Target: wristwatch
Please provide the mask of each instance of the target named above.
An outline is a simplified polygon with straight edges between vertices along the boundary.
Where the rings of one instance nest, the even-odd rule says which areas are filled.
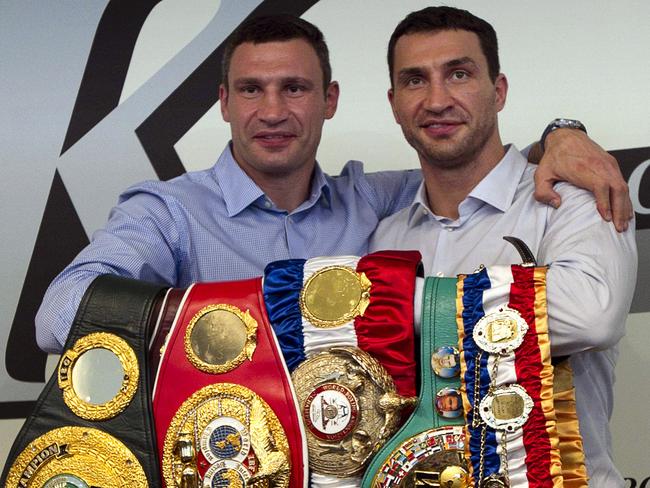
[[[558,129],[564,128],[577,129],[587,133],[587,130],[584,124],[578,120],[573,119],[561,118],[556,118],[547,125],[541,136],[540,141],[541,148],[544,153],[545,151],[545,141],[548,135],[552,132]]]

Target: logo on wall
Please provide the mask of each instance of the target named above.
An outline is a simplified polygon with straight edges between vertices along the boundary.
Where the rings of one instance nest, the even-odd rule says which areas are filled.
[[[90,242],[60,173],[56,171],[54,175],[33,250],[11,326],[6,346],[5,364],[8,375],[13,379],[22,382],[41,383],[45,381],[46,354],[39,349],[35,341],[34,319],[42,298],[50,282]],[[136,43],[146,19],[160,0],[150,0],[139,2],[109,1],[99,20],[62,146],[60,157],[70,150],[118,106]],[[220,82],[220,69],[223,47],[222,42],[141,124],[133,129],[148,158],[150,164],[159,179],[167,180],[186,172],[174,146],[218,100],[218,86]],[[239,8],[244,18],[280,13],[287,13],[300,16],[319,0],[262,0],[254,9],[246,5],[254,2],[243,2]],[[0,418],[21,418],[26,416],[34,402],[0,402]]]

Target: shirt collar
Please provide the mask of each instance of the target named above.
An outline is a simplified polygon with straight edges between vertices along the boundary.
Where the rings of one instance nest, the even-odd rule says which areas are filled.
[[[466,213],[473,213],[479,205],[474,204],[482,202],[489,205],[504,213],[511,205],[520,181],[527,165],[526,160],[514,145],[507,145],[506,153],[499,163],[488,173],[461,203],[459,210],[460,216],[457,222],[459,226],[468,217]],[[449,221],[444,217],[434,215],[429,208],[424,181],[423,181],[409,209],[408,218],[409,226],[415,226],[425,218],[435,218],[442,221]]]
[[[223,151],[213,169],[213,174],[222,191],[227,211],[229,217],[233,217],[252,204],[259,203],[263,208],[279,210],[273,206],[269,206],[270,201],[256,183],[246,174],[235,160],[229,143]],[[308,200],[302,203],[295,211],[301,211],[314,205],[322,198],[323,206],[330,207],[330,191],[327,178],[317,163],[312,179],[311,192]]]
[[[471,198],[476,199],[488,204],[504,213],[511,206],[520,181],[527,165],[526,160],[513,144],[506,146],[506,153],[502,159],[470,193],[467,198]]]

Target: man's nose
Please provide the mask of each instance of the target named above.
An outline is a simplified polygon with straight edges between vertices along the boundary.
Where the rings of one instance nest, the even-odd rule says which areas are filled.
[[[288,116],[288,110],[286,102],[281,95],[282,94],[266,93],[262,99],[258,108],[258,115],[259,119],[269,124],[276,124],[285,120]]]
[[[435,80],[430,82],[429,86],[427,88],[427,93],[425,103],[425,108],[431,112],[442,113],[453,105],[453,98],[448,86],[443,80]]]

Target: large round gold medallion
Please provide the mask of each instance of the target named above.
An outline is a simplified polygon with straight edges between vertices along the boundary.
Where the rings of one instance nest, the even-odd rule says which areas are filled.
[[[240,365],[246,359],[251,359],[256,347],[257,322],[250,314],[249,310],[243,311],[236,307],[228,304],[216,304],[204,307],[192,318],[186,329],[184,346],[188,360],[198,369],[205,372],[214,374],[228,372]]]
[[[363,315],[369,303],[371,283],[364,273],[358,273],[351,268],[343,266],[328,266],[317,271],[309,278],[303,287],[300,297],[301,312],[306,319],[315,326],[324,328],[335,327],[354,319],[357,315]]]
[[[384,368],[370,355],[358,349],[350,347],[335,347],[326,352],[315,355],[305,361],[291,374],[307,429],[310,468],[316,473],[340,477],[348,477],[360,474],[371,457],[397,429],[401,409],[407,405],[412,405],[415,400],[401,397],[397,394],[393,381]]]
[[[31,442],[17,458],[9,472],[6,486],[12,488],[51,488],[63,486],[78,488],[86,488],[95,486],[105,488],[147,488],[148,484],[144,471],[136,457],[123,443],[107,433],[91,428],[70,426],[52,430]]]
[[[125,340],[113,334],[101,332],[89,334],[77,340],[73,346],[62,354],[58,367],[58,384],[62,391],[64,402],[76,415],[84,419],[96,421],[109,419],[116,416],[126,408],[131,401],[137,389],[139,376],[138,361],[134,351]]]

